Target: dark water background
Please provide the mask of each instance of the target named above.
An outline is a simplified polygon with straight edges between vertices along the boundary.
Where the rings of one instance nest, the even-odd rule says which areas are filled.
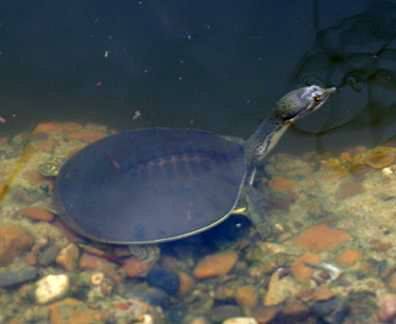
[[[396,2],[379,0],[317,1],[280,0],[276,1],[249,0],[243,1],[140,0],[126,1],[77,0],[61,1],[0,1],[0,113],[8,122],[0,126],[0,136],[28,129],[43,120],[68,120],[102,123],[118,129],[151,126],[194,127],[245,137],[253,131],[259,120],[265,117],[276,99],[295,86],[314,81],[327,85],[340,85],[340,91],[327,107],[297,125],[298,131],[291,132],[282,140],[281,149],[288,146],[297,150],[315,148],[328,149],[356,144],[372,145],[379,144],[396,133],[396,119],[394,106],[396,86],[395,58],[391,49],[396,32]],[[136,110],[141,111],[141,118],[133,120]],[[318,58],[310,58],[318,53]]]

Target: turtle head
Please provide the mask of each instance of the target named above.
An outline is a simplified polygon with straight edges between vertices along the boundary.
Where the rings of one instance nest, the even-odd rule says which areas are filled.
[[[292,123],[297,120],[316,110],[324,104],[330,96],[336,89],[335,87],[325,88],[315,85],[311,85],[294,90],[290,92],[284,96],[278,101],[277,106],[273,114],[284,123]]]

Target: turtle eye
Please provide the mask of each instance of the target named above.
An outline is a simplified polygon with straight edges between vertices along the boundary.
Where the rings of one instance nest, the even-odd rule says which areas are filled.
[[[320,102],[322,99],[320,95],[318,95],[314,97],[314,99],[316,102]]]

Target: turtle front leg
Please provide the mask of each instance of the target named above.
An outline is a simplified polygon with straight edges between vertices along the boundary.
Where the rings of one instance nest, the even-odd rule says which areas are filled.
[[[247,216],[254,226],[257,232],[262,240],[266,240],[273,235],[273,226],[268,220],[268,193],[259,191],[251,185],[246,185],[244,189],[244,194],[248,207],[248,212]]]

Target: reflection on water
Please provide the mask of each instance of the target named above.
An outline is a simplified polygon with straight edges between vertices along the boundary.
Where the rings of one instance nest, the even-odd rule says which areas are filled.
[[[292,82],[298,82],[328,84],[336,85],[339,90],[339,96],[327,110],[327,117],[324,113],[322,121],[314,125],[301,126],[301,130],[316,134],[324,141],[319,144],[334,147],[331,135],[344,130],[354,133],[356,137],[366,136],[366,144],[377,145],[395,135],[395,85],[396,51],[395,47],[396,29],[396,4],[392,1],[371,1],[365,10],[357,14],[346,17],[335,24],[325,28],[321,27],[319,1],[314,1],[313,19],[316,31],[315,41],[311,49],[304,54],[292,75]],[[330,140],[323,139],[330,135]]]
[[[130,36],[143,41],[140,54],[147,54],[147,60],[121,60],[120,66],[107,66],[105,75],[115,79],[114,70],[122,75],[114,87],[95,97],[108,81],[95,74],[96,62],[84,63],[90,56],[76,55],[84,73],[69,74],[60,67],[51,75],[55,57],[46,52],[43,38],[31,59],[46,66],[44,80],[49,75],[55,78],[47,98],[41,82],[29,90],[29,81],[18,86],[19,69],[26,71],[29,63],[8,58],[8,65],[0,60],[9,82],[2,78],[5,123],[0,124],[0,323],[215,323],[388,323],[396,318],[395,216],[396,182],[396,162],[394,81],[396,3],[392,1],[353,1],[339,20],[322,12],[331,10],[327,5],[313,0],[296,19],[285,20],[280,31],[269,28],[279,20],[263,17],[261,1],[250,1],[247,8],[215,7],[205,23],[197,18],[191,24],[183,19],[186,8],[176,3],[169,5],[150,3],[145,9],[156,17],[158,25],[146,26],[147,35],[156,35],[161,47],[183,45],[187,57],[196,59],[187,70],[203,82],[188,82],[181,88],[171,77],[182,63],[177,60],[169,66],[173,51],[156,52],[136,25]],[[267,210],[270,232],[267,240],[260,239],[241,209],[223,223],[200,235],[160,245],[160,250],[138,250],[93,243],[78,236],[59,221],[53,191],[57,172],[64,161],[86,145],[126,127],[160,125],[211,128],[235,135],[244,134],[264,115],[258,108],[260,103],[267,104],[285,89],[290,75],[292,85],[314,80],[339,87],[339,92],[329,105],[295,127],[293,134],[286,135],[279,150],[269,156],[257,179],[257,188],[268,197]],[[276,37],[310,24],[315,35],[313,47],[309,37],[298,39],[297,54]],[[43,4],[11,9],[10,14],[14,19],[20,11],[26,23],[14,28],[25,31],[35,25],[34,13],[57,8]],[[71,1],[68,13],[58,25],[56,15],[49,17],[55,27],[66,26],[76,11],[76,23],[85,16],[80,3]],[[88,29],[100,23],[107,7],[99,2],[86,9],[91,20]],[[109,16],[120,31],[130,17],[117,7],[112,7]],[[123,54],[123,38],[117,39],[117,46],[105,54],[111,39],[100,50],[100,60]],[[51,33],[59,55],[73,42]],[[230,29],[224,28],[212,38],[209,31],[217,17]],[[5,17],[0,29],[0,36],[11,35],[9,18]],[[160,70],[149,78],[145,76],[145,61]],[[251,15],[253,25],[236,23],[242,14]],[[274,13],[300,10],[290,5],[283,8],[272,7]],[[270,80],[244,83],[236,78],[265,78]],[[195,91],[192,85],[203,85],[209,79],[207,86],[213,88],[205,94],[205,87]],[[228,55],[224,55],[236,38],[241,42]],[[203,113],[201,102],[206,109],[198,124],[190,121]],[[36,109],[41,97],[48,110]],[[135,101],[125,94],[133,90],[139,99]],[[262,57],[276,57],[280,59],[263,63]],[[221,101],[230,104],[230,109],[219,109]],[[68,80],[65,93],[60,85],[63,78]],[[186,109],[170,108],[173,103],[185,105]],[[242,53],[252,61],[240,63]],[[272,44],[266,54],[261,44]],[[129,113],[132,121],[119,122]],[[24,95],[37,92],[33,101]],[[215,46],[218,39],[227,35],[227,39]],[[134,6],[144,6],[146,1],[137,1]],[[135,87],[131,90],[126,81],[133,81]],[[81,37],[78,42],[81,50],[85,38]],[[31,81],[40,69],[35,66]],[[4,43],[14,49],[10,38]],[[69,27],[79,31],[80,23]],[[226,84],[219,91],[217,82]],[[136,24],[141,17],[134,12]],[[87,109],[98,104],[101,109]],[[111,119],[112,111],[120,115]],[[203,17],[197,6],[197,17]],[[162,99],[165,103],[157,114]]]

